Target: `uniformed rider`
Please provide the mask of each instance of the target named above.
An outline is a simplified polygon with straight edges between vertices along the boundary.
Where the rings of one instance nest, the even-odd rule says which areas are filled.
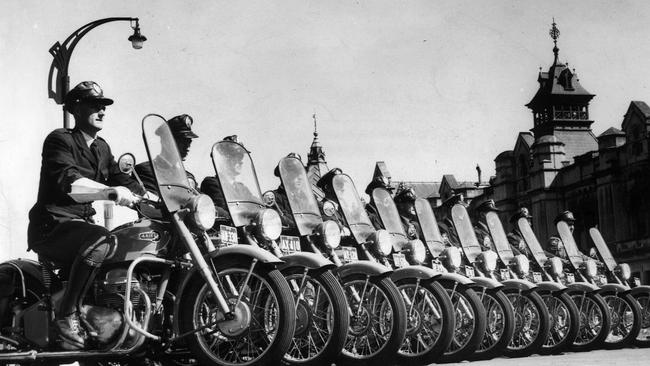
[[[482,251],[496,251],[486,220],[486,216],[488,212],[500,212],[500,210],[496,207],[495,202],[491,199],[490,199],[483,202],[476,207],[476,211],[477,215],[475,222],[474,229],[477,239]]]
[[[458,248],[462,247],[452,218],[451,210],[455,204],[461,204],[465,205],[462,194],[454,194],[444,201],[439,208],[437,218],[439,215],[438,224],[443,241],[446,246],[453,246]]]
[[[125,206],[132,205],[137,199],[130,189],[139,194],[144,193],[138,183],[129,176],[121,172],[107,142],[96,134],[104,128],[106,106],[113,104],[113,100],[105,97],[99,85],[92,81],[83,81],[65,95],[64,109],[73,115],[75,122],[74,129],[56,129],[47,136],[43,145],[39,188],[37,201],[29,213],[28,248],[38,254],[40,260],[50,262],[61,268],[64,273],[69,273],[69,280],[55,314],[54,328],[57,333],[55,342],[65,350],[76,350],[85,348],[85,332],[80,323],[79,305],[102,263],[113,254],[116,245],[115,238],[105,227],[94,224],[93,217],[96,213],[90,202],[77,202],[67,193],[110,185],[116,194],[116,203]]]
[[[397,209],[400,215],[400,219],[405,233],[406,233],[409,240],[418,239],[423,239],[423,234],[417,218],[415,207],[416,194],[412,187],[407,187],[403,186],[399,187],[394,199]]]
[[[294,219],[284,183],[282,179],[277,189],[265,193],[263,198],[268,207],[275,209],[279,213],[281,220],[283,226],[288,228],[290,231],[296,229],[296,224]],[[308,184],[308,182],[302,182],[303,175],[296,175],[290,183],[292,186],[292,194],[303,194],[304,190],[301,189],[303,184]],[[286,156],[290,158],[296,158],[302,162],[299,154],[291,152]],[[274,175],[279,178],[280,178],[279,164],[274,168]],[[298,202],[308,198],[304,197],[302,198],[298,197],[296,201]]]
[[[518,226],[517,221],[521,218],[525,218],[529,223],[532,228],[532,217],[529,213],[529,210],[525,207],[521,207],[510,217],[509,221],[513,226],[513,228],[507,235],[508,240],[512,250],[515,255],[522,254],[526,255],[526,257],[530,258],[531,253],[528,247]]]
[[[367,213],[369,218],[375,229],[385,229],[383,222],[376,206],[376,203],[373,196],[373,192],[375,188],[384,188],[390,190],[387,181],[382,177],[375,177],[368,185],[365,190],[365,193],[370,197],[370,201],[365,205],[365,209]]]

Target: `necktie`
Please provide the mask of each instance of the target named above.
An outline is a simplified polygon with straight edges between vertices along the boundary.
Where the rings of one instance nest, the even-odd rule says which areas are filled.
[[[99,165],[100,159],[100,155],[98,145],[95,139],[91,144],[90,147],[90,149],[95,159],[96,165]]]

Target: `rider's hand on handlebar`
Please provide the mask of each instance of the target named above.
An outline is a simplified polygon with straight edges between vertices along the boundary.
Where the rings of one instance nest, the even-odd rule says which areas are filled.
[[[116,196],[114,200],[118,205],[123,206],[131,206],[135,203],[139,201],[139,198],[131,192],[128,188],[121,186],[110,187],[114,190]]]

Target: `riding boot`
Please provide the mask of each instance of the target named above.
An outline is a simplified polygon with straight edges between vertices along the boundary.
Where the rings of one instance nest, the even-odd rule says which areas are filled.
[[[97,268],[89,265],[79,258],[76,259],[71,269],[68,283],[57,313],[57,319],[55,323],[55,328],[58,332],[58,338],[57,340],[63,349],[80,349],[84,347],[85,341],[83,330],[80,325],[79,312],[78,306],[85,294],[96,273]]]

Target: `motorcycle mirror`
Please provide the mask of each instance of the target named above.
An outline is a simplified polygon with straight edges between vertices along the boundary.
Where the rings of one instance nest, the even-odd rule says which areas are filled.
[[[118,161],[118,165],[121,172],[130,175],[133,173],[135,165],[135,158],[133,154],[129,153],[124,153],[119,157]]]
[[[276,200],[275,199],[275,195],[273,191],[266,191],[263,195],[263,201],[266,206],[270,208],[272,208],[275,204]]]

